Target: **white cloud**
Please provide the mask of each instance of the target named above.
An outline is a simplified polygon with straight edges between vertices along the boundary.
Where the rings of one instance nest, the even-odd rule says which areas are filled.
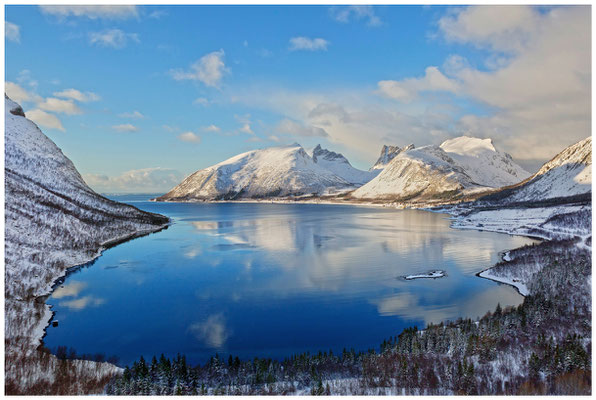
[[[424,77],[418,78],[408,78],[401,81],[387,80],[378,82],[379,93],[390,98],[406,102],[412,101],[421,92],[434,91],[457,92],[458,86],[456,82],[448,78],[440,72],[436,66],[431,66],[426,68]]]
[[[209,101],[208,99],[203,97],[199,97],[193,101],[193,104],[201,106],[205,106],[209,105]]]
[[[242,125],[242,126],[239,130],[240,132],[250,134],[254,134],[250,125],[251,124],[246,123]]]
[[[178,135],[178,139],[182,141],[194,143],[200,143],[201,139],[200,136],[199,136],[194,133],[190,131]]]
[[[285,118],[276,126],[275,130],[280,133],[285,134],[296,136],[309,137],[316,136],[323,137],[327,137],[329,136],[325,130],[321,128],[309,125],[307,126],[292,120]]]
[[[207,132],[220,132],[221,130],[221,128],[213,124],[210,125],[203,128],[203,130]]]
[[[369,26],[378,26],[382,25],[382,22],[378,16],[376,15],[372,6],[364,5],[351,5],[353,6],[341,7],[331,7],[330,12],[331,16],[338,22],[347,23],[358,20],[366,19]]]
[[[69,89],[65,89],[61,91],[52,93],[54,96],[64,98],[72,99],[81,102],[88,102],[97,101],[101,98],[96,94],[92,92],[86,92],[84,93],[75,89],[71,88]]]
[[[170,72],[172,76],[175,80],[194,80],[199,81],[210,87],[218,87],[223,75],[227,70],[223,58],[225,54],[223,50],[219,50],[205,55],[190,66],[190,71],[172,70]]]
[[[225,343],[230,335],[229,331],[226,327],[226,321],[222,314],[216,314],[208,317],[206,321],[192,324],[189,329],[195,336],[200,341],[212,348],[221,348]]]
[[[30,87],[34,89],[36,89],[38,85],[38,84],[37,80],[33,79],[31,75],[31,71],[27,69],[23,69],[25,70],[20,71],[17,78],[16,79],[20,84],[29,86]]]
[[[127,112],[119,114],[118,116],[122,118],[141,119],[145,118],[145,116],[141,113],[140,112],[135,110],[136,111],[131,112]]]
[[[83,175],[84,180],[96,191],[104,193],[117,193],[121,192],[132,193],[166,192],[181,182],[185,175],[176,170],[165,168],[156,167],[154,168],[146,168],[127,171],[117,176],[110,177],[102,174],[89,174]]]
[[[501,5],[496,7],[486,6],[477,6],[454,10],[439,20],[440,29],[447,40],[462,43],[471,43],[479,47],[485,47],[502,51],[521,51],[525,48],[541,21],[540,13],[530,7],[510,5]]]
[[[135,126],[129,123],[128,124],[124,124],[116,125],[112,126],[112,129],[117,131],[120,132],[135,132],[139,130],[138,127]]]
[[[163,17],[168,15],[168,12],[164,10],[155,10],[146,15],[150,18],[155,19],[160,19]]]
[[[90,44],[96,45],[104,47],[111,47],[117,49],[121,49],[125,47],[129,41],[139,43],[140,41],[137,33],[127,33],[119,29],[113,28],[97,32],[93,32],[89,33],[89,40]]]
[[[467,115],[458,122],[462,132],[479,136],[494,136],[515,158],[531,160],[547,160],[565,147],[591,135],[591,33],[590,8],[581,6],[567,7],[556,7],[545,11],[523,6],[499,6],[495,7],[469,7],[443,19],[440,26],[446,37],[459,42],[492,49],[510,54],[507,61],[493,66],[493,70],[476,69],[465,65],[454,71],[453,77],[459,81],[463,92],[473,99],[497,110],[486,116]]]
[[[28,101],[33,101],[39,97],[31,93],[17,84],[9,81],[5,82],[5,92],[14,102],[20,103]]]
[[[75,17],[82,17],[92,19],[98,19],[121,20],[138,17],[138,8],[134,5],[41,5],[40,8],[42,13],[60,18]]]
[[[78,106],[71,100],[66,100],[55,98],[47,98],[42,101],[37,103],[37,107],[46,111],[56,112],[63,113],[68,115],[81,114],[82,112]]]
[[[238,130],[238,132],[253,135],[254,133],[251,127],[252,123],[250,114],[245,114],[247,115],[235,115],[234,117],[241,125],[241,126]]]
[[[294,37],[289,40],[290,44],[289,48],[291,51],[302,50],[313,51],[317,51],[321,50],[326,51],[329,44],[329,42],[321,38],[316,38],[312,39],[307,37]]]
[[[6,21],[5,22],[5,35],[6,39],[15,42],[20,43],[20,27],[17,25],[13,23]]]
[[[34,109],[28,111],[25,113],[26,117],[34,122],[40,126],[45,128],[56,129],[61,131],[65,131],[65,130],[60,120],[54,115],[38,109]]]

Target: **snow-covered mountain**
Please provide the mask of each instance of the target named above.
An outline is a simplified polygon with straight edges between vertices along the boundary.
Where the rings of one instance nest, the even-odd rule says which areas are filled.
[[[166,194],[158,198],[157,201],[178,200],[212,200],[273,197],[296,196],[313,194],[317,195],[354,187],[354,178],[360,181],[359,171],[353,168],[342,155],[322,149],[318,146],[313,152],[313,156],[309,155],[298,143],[292,145],[255,150],[240,154],[222,162],[195,172]]]
[[[97,255],[99,250],[111,243],[157,230],[169,222],[167,217],[141,211],[134,207],[112,201],[101,196],[88,187],[72,163],[50,139],[31,121],[27,119],[21,107],[5,96],[5,321],[6,355],[13,360],[23,354],[31,355],[38,346],[51,315],[48,305],[36,300],[36,296],[49,295],[53,282],[65,273],[66,268],[87,262]],[[22,368],[31,367],[32,359],[25,363],[7,363],[6,379],[19,386],[22,382],[17,378],[24,375]],[[101,365],[97,366],[97,376],[114,372],[115,367],[107,365],[102,373]]]
[[[342,154],[333,152],[322,148],[319,143],[312,151],[312,158],[314,162],[326,169],[334,173],[348,182],[357,185],[361,185],[369,181],[377,175],[377,171],[364,171],[354,168]]]
[[[510,155],[496,150],[492,143],[492,139],[483,139],[463,136],[443,142],[440,147],[464,169],[474,182],[480,185],[490,187],[501,187],[517,183],[529,177],[531,174],[515,163]]]
[[[529,178],[518,184],[504,188],[500,191],[480,199],[486,201],[498,201],[502,203],[531,202],[553,199],[559,199],[591,193],[592,151],[592,138],[589,137],[565,149],[548,162],[543,165],[540,170]]]
[[[513,162],[510,156],[496,150],[489,139],[483,140],[466,136],[446,141],[439,146],[430,145],[418,148],[411,148],[398,152],[378,176],[351,194],[352,198],[363,199],[407,201],[405,200],[440,200],[455,199],[465,194],[519,182],[530,174]]]
[[[383,145],[383,146],[379,157],[375,163],[370,169],[370,171],[380,170],[384,169],[391,160],[401,152],[410,150],[414,148],[413,143],[403,148],[397,147],[399,146]]]

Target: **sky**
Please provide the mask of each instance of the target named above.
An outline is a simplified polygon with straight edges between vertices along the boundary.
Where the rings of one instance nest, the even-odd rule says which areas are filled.
[[[65,152],[91,187],[103,193],[158,193],[168,191],[190,173],[249,150],[298,142],[307,149],[318,145],[343,153],[356,168],[367,169],[376,161],[383,144],[424,146],[462,135],[492,139],[496,149],[510,153],[517,162],[532,172],[567,146],[591,135],[591,9],[587,6],[553,7],[511,6],[93,6],[5,6],[5,93],[23,106],[26,114]]]

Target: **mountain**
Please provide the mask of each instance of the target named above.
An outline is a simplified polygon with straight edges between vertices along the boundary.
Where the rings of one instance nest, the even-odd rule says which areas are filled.
[[[495,193],[486,196],[479,199],[483,201],[505,203],[532,202],[557,199],[562,201],[591,193],[592,151],[592,137],[587,138],[568,147],[542,166],[539,171],[527,179],[515,185],[506,187]]]
[[[529,177],[531,174],[515,163],[510,155],[506,153],[502,153],[495,149],[491,139],[482,139],[463,136],[443,142],[440,146],[445,152],[461,166],[472,179],[476,183],[483,186],[492,187],[500,187],[515,184]]]
[[[37,383],[20,378],[31,375],[29,368],[37,368],[41,371],[50,371],[39,379],[52,379],[53,364],[58,362],[55,358],[49,359],[44,367],[34,365],[35,350],[38,346],[51,317],[49,306],[38,300],[38,296],[49,295],[55,281],[65,274],[68,267],[85,263],[96,257],[101,249],[117,242],[164,228],[169,221],[166,217],[141,211],[134,207],[112,201],[99,195],[87,186],[73,164],[51,140],[31,121],[27,119],[21,107],[5,96],[5,328],[6,382],[16,386]],[[92,381],[117,370],[114,365],[98,364],[93,367],[94,377],[81,376],[81,382]],[[26,354],[27,362],[18,359]]]
[[[317,147],[311,157],[298,143],[292,145],[255,150],[240,154],[222,162],[195,172],[166,194],[155,200],[161,201],[200,200],[221,200],[309,195],[314,194],[319,195],[339,190],[353,188],[354,184],[350,180],[355,173],[343,156]]]
[[[463,137],[444,141],[440,146],[431,145],[418,148],[407,148],[398,152],[377,177],[353,192],[350,197],[361,199],[402,201],[417,200],[450,200],[459,198],[463,195],[518,182],[530,174],[513,162],[510,156],[496,150],[489,139]]]
[[[342,154],[334,152],[321,148],[320,144],[316,146],[312,152],[312,158],[314,162],[350,183],[357,185],[361,185],[369,181],[376,176],[377,172],[364,171],[354,168]]]
[[[396,146],[387,145],[383,145],[380,155],[376,162],[370,169],[370,171],[379,170],[384,169],[391,160],[401,152],[410,150],[414,148],[415,145],[411,144],[403,148]]]

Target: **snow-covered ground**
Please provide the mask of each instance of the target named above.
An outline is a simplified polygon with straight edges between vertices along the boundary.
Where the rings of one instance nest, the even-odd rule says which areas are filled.
[[[584,223],[572,224],[555,223],[554,218],[561,215],[571,215],[577,213],[587,214],[591,212],[591,204],[587,205],[566,205],[547,207],[529,208],[525,207],[472,211],[467,208],[468,213],[460,214],[464,210],[456,208],[444,210],[453,215],[452,228],[479,230],[535,237],[548,240],[591,236],[591,227]]]
[[[585,205],[563,205],[550,207],[528,208],[508,208],[489,210],[482,210],[464,209],[460,207],[455,207],[447,211],[452,213],[452,227],[460,229],[470,229],[529,236],[547,240],[570,240],[579,248],[591,251],[592,226],[591,222],[592,208],[590,203]],[[521,250],[506,251],[502,258],[503,262],[497,265],[480,272],[477,276],[513,286],[525,297],[532,292],[528,284],[533,274],[539,273],[544,263],[533,259],[529,262],[525,262],[521,268],[514,255]]]
[[[446,276],[445,271],[439,270],[434,270],[424,274],[418,274],[408,275],[403,278],[406,280],[412,280],[416,279],[433,278],[433,279],[440,278]]]

